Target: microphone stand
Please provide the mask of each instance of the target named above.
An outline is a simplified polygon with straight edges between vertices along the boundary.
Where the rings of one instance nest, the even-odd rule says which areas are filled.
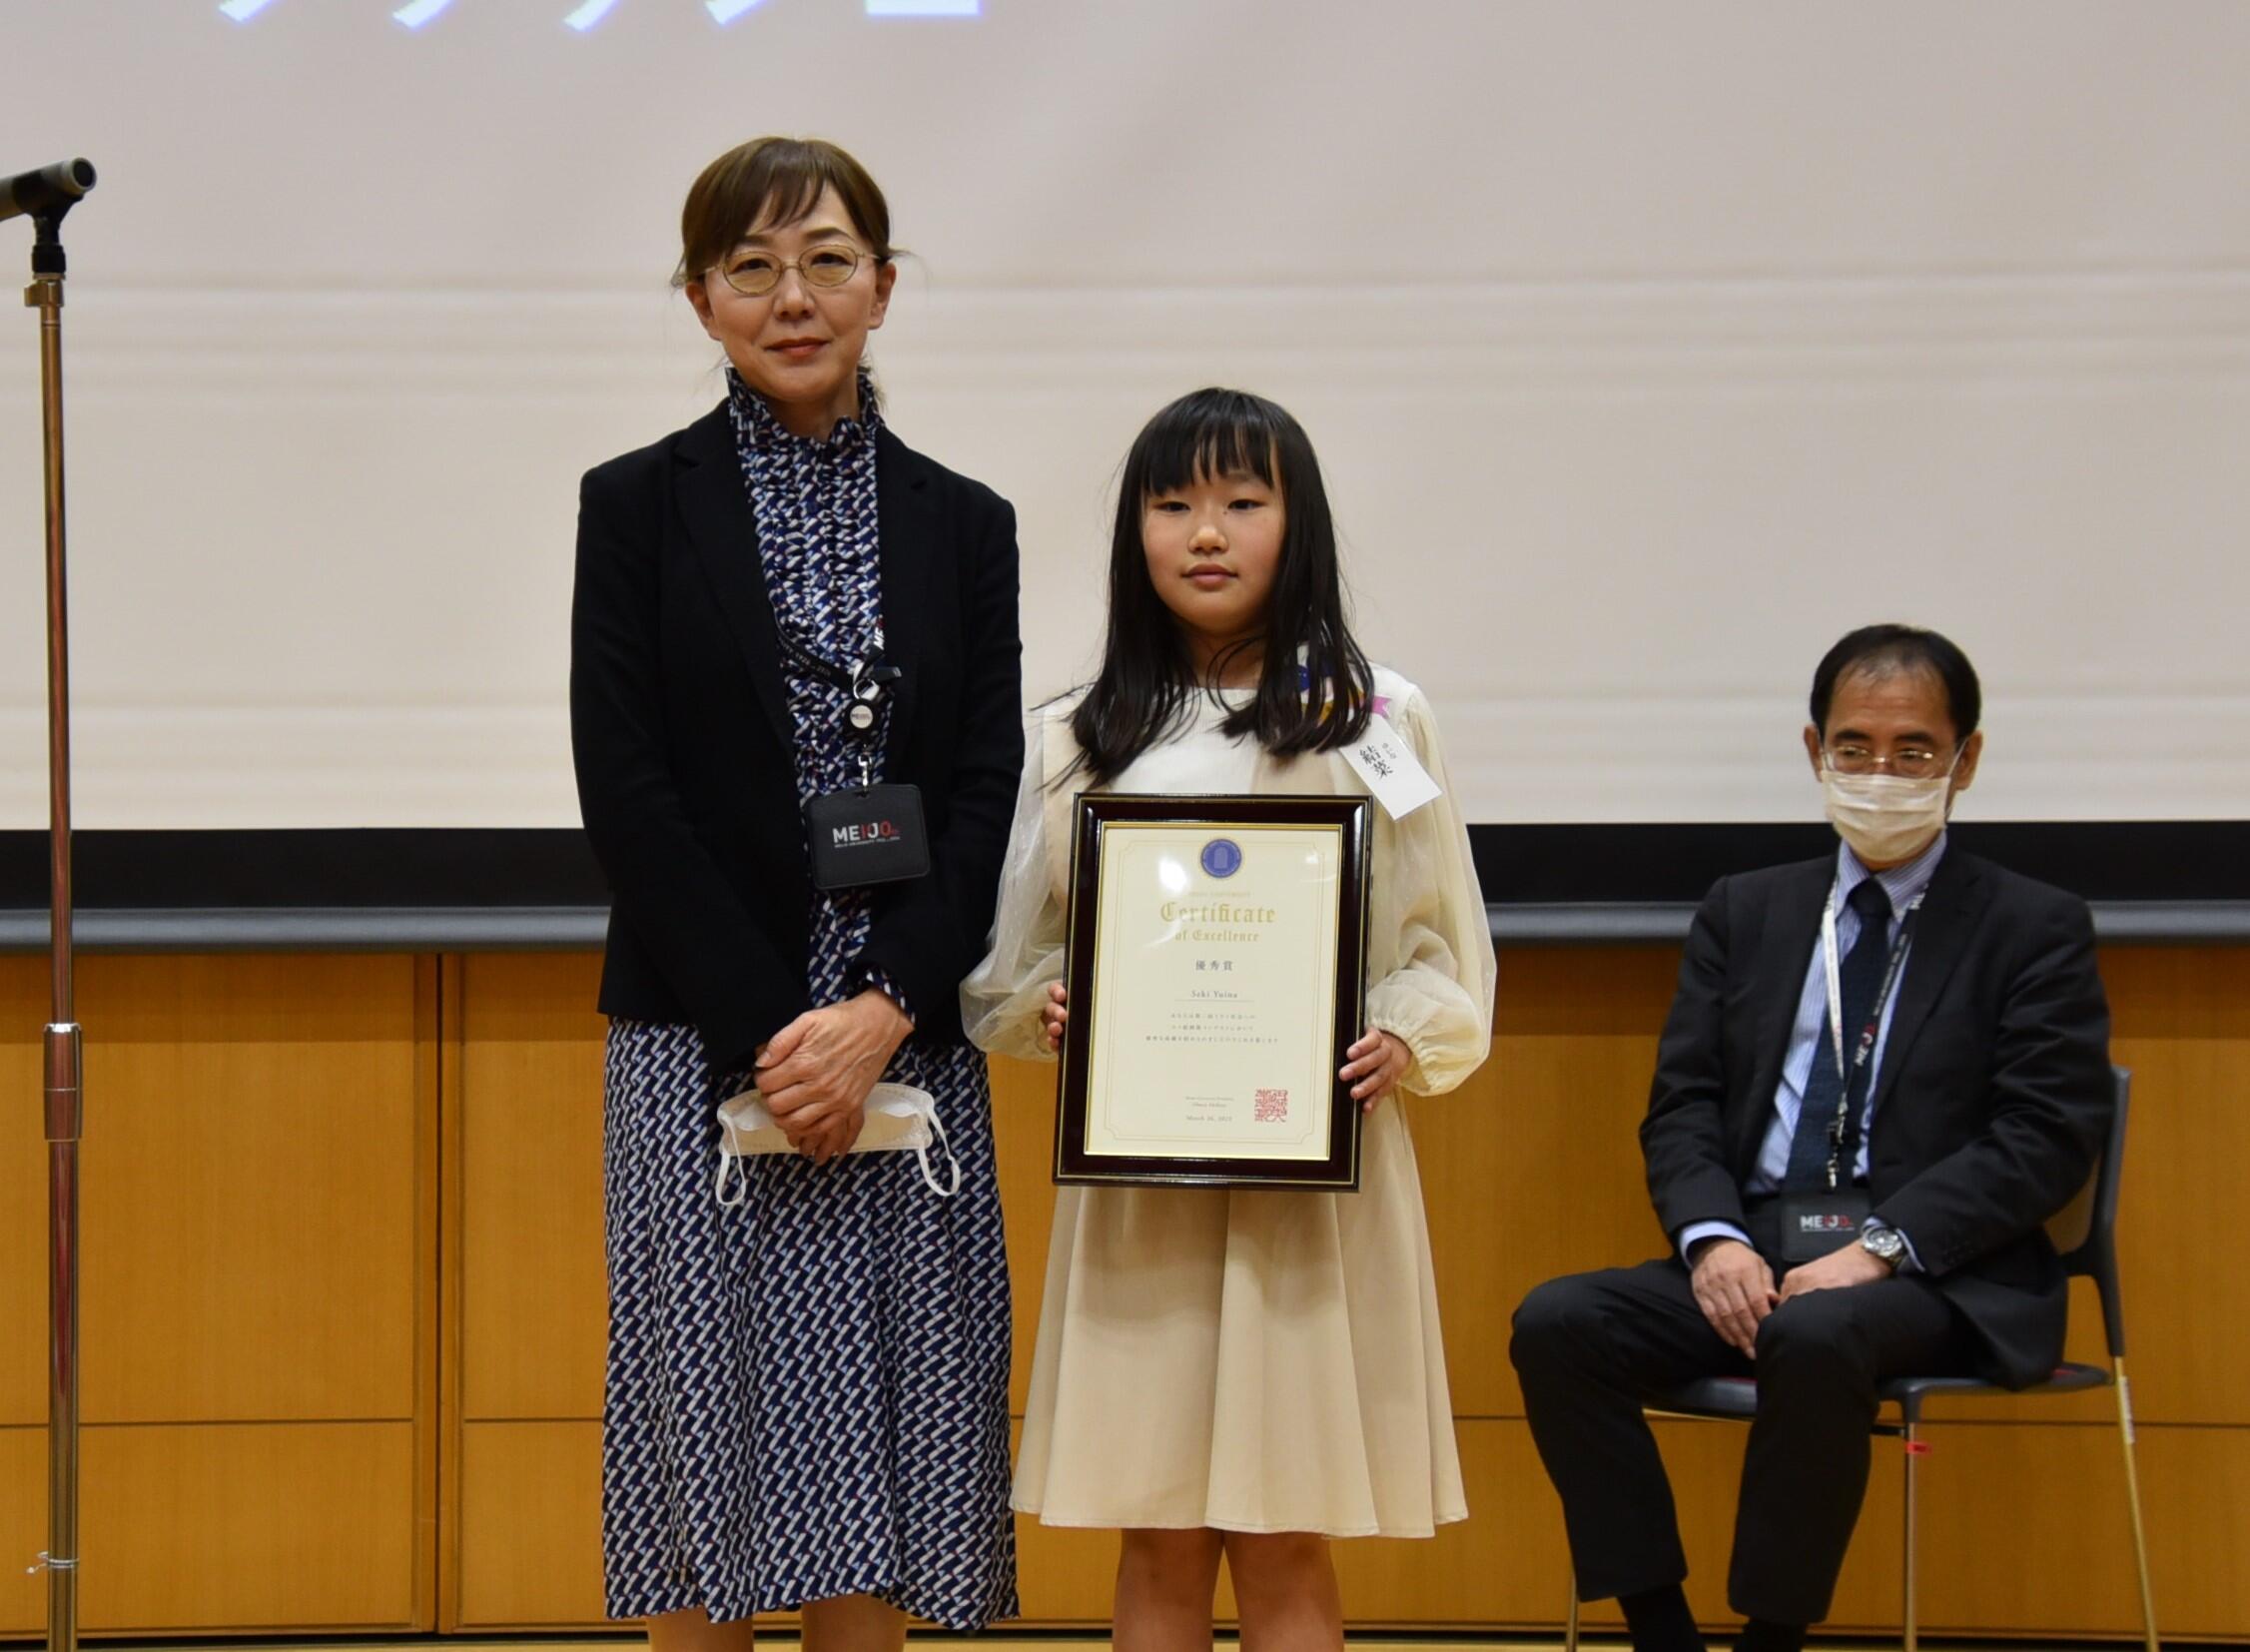
[[[78,1652],[78,1533],[79,1149],[82,1125],[81,1031],[74,1018],[73,933],[61,339],[61,319],[67,263],[58,228],[72,201],[35,215],[36,236],[25,304],[40,314],[46,543],[51,883],[51,1016],[44,1030],[45,1133],[49,1152],[50,1270],[49,1545],[33,1569],[48,1572],[49,1652]]]

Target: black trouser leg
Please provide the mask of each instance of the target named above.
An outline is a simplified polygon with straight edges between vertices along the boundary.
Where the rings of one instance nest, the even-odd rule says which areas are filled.
[[[1687,1575],[1671,1488],[1641,1404],[1661,1389],[1705,1374],[1749,1374],[1750,1362],[1718,1337],[1693,1299],[1686,1268],[1675,1260],[1553,1279],[1531,1291],[1515,1315],[1510,1354],[1522,1381],[1532,1438],[1561,1497],[1580,1597],[1589,1601],[1677,1584]]]
[[[1743,1471],[1729,1589],[1730,1605],[1747,1616],[1785,1624],[1813,1624],[1824,1619],[1865,1496],[1878,1383],[1890,1376],[1966,1371],[1970,1357],[1966,1332],[1943,1297],[1924,1280],[1902,1277],[1794,1297],[1762,1323],[1758,1344],[1759,1414],[1751,1429]]]

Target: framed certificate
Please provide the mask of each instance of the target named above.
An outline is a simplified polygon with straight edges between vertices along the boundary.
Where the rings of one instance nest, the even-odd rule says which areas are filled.
[[[1076,800],[1068,936],[1069,1017],[1061,1060],[1056,1181],[1357,1190],[1360,1110],[1336,1075],[1361,1032],[1371,820],[1368,798],[1325,795],[1235,797],[1086,794]]]

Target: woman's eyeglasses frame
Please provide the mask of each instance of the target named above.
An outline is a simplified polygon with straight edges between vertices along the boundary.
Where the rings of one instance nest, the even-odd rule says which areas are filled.
[[[795,271],[807,287],[824,291],[833,291],[848,285],[857,275],[862,264],[883,262],[874,255],[845,240],[820,243],[804,249],[795,260],[775,261],[770,267],[770,277],[761,284],[745,285],[728,266],[727,259],[713,265],[711,271],[732,291],[746,298],[769,298],[789,272]],[[823,254],[846,254],[848,261],[842,272],[831,277],[815,274],[816,268],[810,261]],[[730,261],[744,250],[738,249],[727,256]]]

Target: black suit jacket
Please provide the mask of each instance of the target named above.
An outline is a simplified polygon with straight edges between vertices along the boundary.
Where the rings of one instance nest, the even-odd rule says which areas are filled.
[[[2061,1355],[2066,1306],[2065,1277],[2040,1224],[2065,1206],[2086,1180],[2105,1139],[2113,1104],[2106,1000],[2097,971],[2090,914],[2076,896],[2010,873],[1949,844],[1927,889],[1877,1075],[1869,1159],[1873,1213],[1907,1236],[1929,1277],[1961,1312],[1982,1345],[1981,1373],[2016,1387],[2048,1375]],[[1744,1223],[1742,1190],[1757,1165],[1836,865],[1830,858],[1723,879],[1704,900],[1690,934],[1641,1135],[1652,1199],[1669,1235],[1703,1219]]]
[[[613,895],[598,1007],[608,1015],[695,1025],[717,1071],[745,1069],[756,1047],[809,1007],[805,970],[812,894],[775,618],[762,579],[756,528],[725,405],[684,429],[588,471],[582,482],[573,609],[570,695],[574,759],[583,821]],[[1023,760],[1018,565],[1013,509],[995,493],[909,449],[886,430],[878,445],[881,582],[887,658],[903,668],[885,750],[884,776],[921,787],[934,862],[925,878],[879,887],[862,965],[886,972],[912,1005],[918,1038],[960,1042],[958,985],[985,948]]]

